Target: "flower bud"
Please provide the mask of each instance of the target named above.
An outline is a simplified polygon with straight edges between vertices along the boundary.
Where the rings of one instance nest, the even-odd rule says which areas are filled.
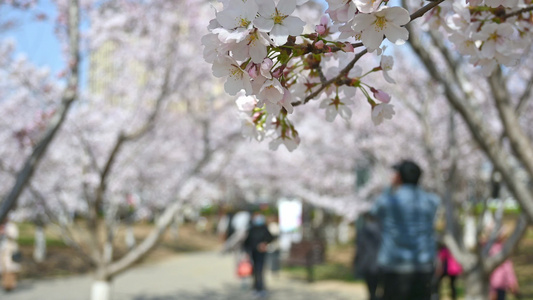
[[[381,102],[385,103],[389,103],[391,99],[391,96],[385,92],[381,90],[378,90],[374,88],[371,88],[371,90],[375,98]]]
[[[354,52],[354,48],[352,44],[348,42],[345,42],[342,47],[342,50],[345,52]]]

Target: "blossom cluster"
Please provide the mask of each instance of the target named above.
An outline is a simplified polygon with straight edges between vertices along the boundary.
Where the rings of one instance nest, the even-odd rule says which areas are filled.
[[[276,149],[281,142],[291,151],[299,144],[298,133],[288,117],[298,106],[314,100],[320,101],[319,107],[324,109],[327,121],[333,121],[339,116],[347,121],[352,115],[351,107],[359,97],[370,104],[372,121],[377,125],[393,117],[394,111],[388,94],[366,82],[366,76],[375,72],[381,72],[388,83],[396,83],[390,75],[394,62],[391,56],[384,55],[384,39],[399,46],[409,38],[409,32],[404,26],[411,21],[411,14],[402,7],[388,7],[388,1],[362,0],[327,0],[328,8],[318,24],[309,26],[297,16],[298,7],[307,1],[289,0],[223,0],[223,5],[209,25],[210,33],[203,37],[204,59],[212,65],[213,75],[226,79],[225,90],[231,95],[239,95],[238,104],[247,136],[260,140],[268,136],[273,138],[270,147]],[[444,2],[428,12],[427,24],[445,29],[461,55],[469,56],[471,64],[480,67],[485,75],[489,75],[498,64],[511,66],[517,63],[523,50],[532,44],[530,26],[533,20],[530,0],[460,0],[452,2]],[[362,70],[357,61],[368,52],[381,57],[380,65],[368,70]]]
[[[352,115],[350,107],[358,89],[362,91],[363,97],[372,107],[372,120],[378,125],[385,119],[390,119],[394,113],[388,94],[364,82],[364,77],[373,72],[382,71],[387,81],[395,83],[387,72],[391,70],[393,65],[392,57],[383,55],[380,46],[384,38],[396,44],[403,44],[408,37],[408,31],[403,26],[410,21],[409,13],[401,7],[389,7],[375,1],[329,1],[329,11],[309,33],[304,30],[306,23],[296,16],[297,7],[307,1],[287,0],[280,1],[268,0],[226,0],[208,27],[210,33],[203,37],[204,59],[211,64],[214,76],[226,79],[224,90],[231,95],[240,95],[238,102],[248,136],[260,140],[268,136],[272,137],[271,148],[275,149],[283,143],[290,151],[297,147],[299,140],[298,133],[286,115],[293,113],[295,107],[319,99],[321,108],[325,110],[327,120],[332,121],[338,116],[348,120]],[[364,73],[355,63],[365,52],[374,52],[382,57],[380,65]],[[356,55],[355,48],[364,46],[366,49]]]
[[[514,66],[518,63],[525,49],[531,45],[533,38],[530,28],[533,23],[533,16],[531,6],[531,1],[515,0],[465,0],[456,1],[449,5],[444,6],[432,16],[432,24],[438,23],[440,27],[444,29],[449,36],[449,40],[453,43],[460,54],[467,56],[472,64],[479,67],[483,74],[487,76],[491,74],[497,65]]]

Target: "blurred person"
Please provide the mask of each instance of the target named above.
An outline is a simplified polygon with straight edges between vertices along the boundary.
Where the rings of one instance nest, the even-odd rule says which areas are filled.
[[[357,232],[356,241],[356,254],[354,264],[355,272],[358,276],[362,276],[367,286],[369,297],[370,300],[376,300],[380,298],[377,296],[379,281],[379,269],[377,260],[381,242],[381,232],[378,221],[368,212],[363,215]]]
[[[434,221],[440,200],[438,196],[427,192],[418,186],[422,171],[414,161],[405,160],[393,166],[394,174],[391,187],[387,188],[377,199],[372,208],[371,212],[379,221],[382,232],[382,239],[378,257],[378,267],[382,270],[383,300],[429,300],[431,296],[431,283],[434,272],[434,265],[436,258],[436,243],[434,227]]]
[[[2,286],[5,291],[10,291],[17,287],[17,274],[20,270],[20,264],[14,260],[14,256],[20,256],[20,254],[17,241],[19,234],[17,226],[13,222],[8,222],[0,225],[0,236],[2,236],[0,243],[0,271],[2,275]]]
[[[254,280],[253,287],[256,296],[261,298],[266,296],[266,290],[264,280],[264,266],[268,244],[272,242],[274,238],[268,229],[265,216],[259,212],[254,212],[251,221],[251,226],[248,231],[246,238],[243,244],[243,248],[250,257],[252,261],[253,269],[253,276]]]
[[[511,260],[507,259],[493,271],[490,277],[490,300],[505,300],[508,291],[515,295],[516,298],[520,298],[519,287],[515,271]],[[495,242],[490,249],[489,255],[495,255],[501,251],[505,240],[509,234],[508,228],[504,227]]]
[[[462,272],[462,268],[460,264],[456,261],[451,252],[443,243],[439,243],[438,248],[438,263],[436,275],[437,276],[436,291],[437,296],[439,294],[440,284],[445,277],[449,277],[451,296],[452,300],[456,300],[457,296],[456,279]]]
[[[227,228],[225,236],[225,242],[222,248],[222,253],[233,253],[235,258],[235,263],[236,273],[241,280],[241,284],[244,289],[247,285],[247,276],[241,276],[239,273],[239,268],[246,260],[250,259],[243,248],[243,243],[247,236],[250,225],[250,219],[251,217],[249,212],[244,210],[233,212],[229,213]]]

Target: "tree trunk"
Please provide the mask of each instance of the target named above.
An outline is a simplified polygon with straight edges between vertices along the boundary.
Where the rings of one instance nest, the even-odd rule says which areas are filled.
[[[128,224],[126,230],[125,238],[125,242],[129,250],[131,250],[136,244],[136,240],[132,224]]]
[[[97,279],[92,283],[91,290],[91,300],[110,300],[111,298],[111,280],[109,279],[105,279],[99,280],[101,279]]]
[[[345,220],[343,220],[343,221],[339,223],[337,230],[338,238],[339,243],[344,245],[349,243],[350,238],[350,234],[349,232],[350,228],[349,227],[349,223]]]
[[[46,254],[46,240],[43,226],[36,226],[35,231],[35,244],[34,248],[33,257],[35,262],[40,263],[44,261]]]
[[[111,293],[112,275],[110,277],[105,264],[103,266],[101,261],[100,264],[97,268],[95,273],[95,277],[91,287],[91,300],[111,300]]]
[[[472,270],[465,275],[465,285],[466,289],[465,294],[465,300],[489,300],[489,275],[485,273],[482,266],[479,262]]]
[[[476,246],[477,241],[476,238],[476,222],[475,217],[471,216],[472,215],[467,215],[465,218],[464,234],[464,238],[463,242],[466,249],[470,251],[473,250]]]
[[[173,219],[171,230],[172,228],[172,235],[174,240],[178,240],[179,236],[179,229],[180,227],[183,223],[183,217],[180,213],[176,213],[175,217],[174,215],[174,221]]]

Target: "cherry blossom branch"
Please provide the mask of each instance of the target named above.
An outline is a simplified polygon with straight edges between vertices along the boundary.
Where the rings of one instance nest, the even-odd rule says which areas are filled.
[[[294,106],[298,106],[304,104],[305,104],[321,93],[323,90],[333,83],[337,81],[348,74],[355,64],[361,57],[367,53],[366,49],[357,54],[344,69],[340,71],[339,75],[321,84],[321,85],[318,90],[317,90],[306,97],[303,101],[298,101],[291,104]]]
[[[329,46],[322,49],[317,49],[313,51],[309,51],[309,52],[316,53],[323,53],[321,54],[329,53],[333,52],[344,51],[342,48],[334,46]],[[363,47],[363,43],[361,42],[357,42],[359,43],[353,43],[351,44],[354,49],[356,48]],[[309,46],[311,46],[310,44]]]
[[[446,0],[436,0],[438,1],[433,1],[430,3],[424,6],[412,14],[410,16],[410,22],[411,22],[418,18],[422,16],[429,11],[439,5]],[[336,47],[330,47],[327,49],[320,49],[314,50],[320,53],[337,52],[342,50],[342,48]],[[358,42],[360,43],[351,43],[354,48],[362,47],[364,43]],[[311,52],[315,53],[316,52],[310,51]]]
[[[78,90],[79,76],[78,72],[80,59],[79,56],[79,1],[71,1],[69,7],[69,25],[70,59],[69,61],[70,73],[65,90],[62,97],[61,106],[51,119],[42,139],[37,143],[33,149],[32,153],[26,160],[21,170],[18,172],[16,180],[8,195],[2,201],[0,207],[0,223],[5,220],[9,212],[16,204],[18,199],[25,187],[32,177],[40,162],[59,129],[64,122],[71,106],[78,95]]]
[[[424,6],[417,11],[410,15],[411,20],[409,21],[411,22],[418,18],[423,16],[426,13],[432,9],[439,5],[446,0],[439,0],[432,2]]]
[[[305,104],[321,93],[322,91],[330,85],[348,74],[350,70],[354,67],[355,63],[365,54],[368,53],[366,49],[357,54],[355,58],[335,77],[329,80],[330,81],[324,81],[321,75],[321,84],[320,88],[306,97],[303,101],[299,101],[292,103],[293,106],[297,106]],[[437,0],[439,1],[432,2],[424,6],[414,13],[410,15],[410,22],[420,17],[446,0]],[[354,45],[360,46],[363,44],[359,43]],[[319,69],[319,74],[323,74],[322,73]]]
[[[514,12],[509,13],[499,17],[500,19],[505,20],[505,19],[520,15],[523,13],[533,11],[533,6],[529,6],[529,7],[524,8]]]

